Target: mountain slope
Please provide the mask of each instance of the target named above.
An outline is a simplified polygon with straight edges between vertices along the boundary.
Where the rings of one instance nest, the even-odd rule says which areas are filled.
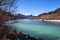
[[[36,18],[38,19],[42,19],[53,20],[59,20],[60,18],[60,8],[59,8],[55,10],[47,13],[43,13],[37,16]]]

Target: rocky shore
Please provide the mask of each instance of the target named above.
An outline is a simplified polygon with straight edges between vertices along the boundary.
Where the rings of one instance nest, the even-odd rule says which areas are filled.
[[[0,40],[38,40],[34,37],[30,37],[29,35],[26,35],[20,32],[16,32],[18,31],[12,29],[11,27],[5,26],[0,26]],[[39,40],[43,40],[41,39],[39,38]]]

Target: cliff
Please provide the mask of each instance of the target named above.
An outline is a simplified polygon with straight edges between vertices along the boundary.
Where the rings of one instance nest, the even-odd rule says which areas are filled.
[[[53,11],[47,12],[49,13],[43,13],[37,16],[36,19],[42,19],[53,20],[60,20],[60,8],[57,9]]]

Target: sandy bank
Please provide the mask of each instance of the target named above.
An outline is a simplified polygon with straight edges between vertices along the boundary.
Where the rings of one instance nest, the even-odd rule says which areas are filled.
[[[44,21],[55,22],[60,22],[60,20],[44,20]]]
[[[56,24],[59,24],[60,26],[60,20],[44,20],[44,21]]]

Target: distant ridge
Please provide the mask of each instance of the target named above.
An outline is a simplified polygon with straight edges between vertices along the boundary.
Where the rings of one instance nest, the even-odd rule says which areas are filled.
[[[23,19],[30,18],[34,18],[36,16],[30,15],[29,15],[17,14],[16,16],[19,18]]]

